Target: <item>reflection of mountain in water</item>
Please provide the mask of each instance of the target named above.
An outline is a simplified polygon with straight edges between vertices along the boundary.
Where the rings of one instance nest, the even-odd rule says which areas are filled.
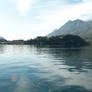
[[[69,71],[71,71],[72,72],[76,70],[78,71],[85,72],[85,69],[92,69],[92,61],[91,63],[92,59],[92,47],[81,48],[73,49],[66,49],[58,48],[54,47],[56,48],[52,47],[53,48],[49,47],[51,48],[46,47],[48,48],[38,48],[38,52],[41,54],[44,54],[42,53],[47,54],[45,53],[49,54],[49,55],[54,57],[54,62],[53,60],[54,64],[56,61],[56,65],[59,65],[63,63],[65,65],[69,66],[69,69],[68,67]],[[59,64],[57,64],[58,61]],[[62,70],[62,67],[61,68]]]

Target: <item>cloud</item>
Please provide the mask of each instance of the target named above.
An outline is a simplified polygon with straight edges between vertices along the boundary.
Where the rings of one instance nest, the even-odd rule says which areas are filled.
[[[36,0],[13,0],[13,2],[15,2],[17,8],[21,15],[26,15],[27,14],[29,10],[33,8],[33,4],[38,1]]]
[[[28,19],[26,23],[25,21],[20,23],[20,24],[24,26],[21,27],[19,26],[20,27],[15,27],[16,30],[14,31],[18,30],[20,30],[16,32],[18,32],[18,35],[20,31],[20,35],[18,36],[17,34],[17,38],[21,37],[24,38],[31,38],[31,37],[33,38],[40,35],[46,35],[54,30],[59,28],[60,27],[65,23],[70,20],[80,19],[85,20],[87,20],[92,19],[92,12],[91,14],[92,8],[92,0],[77,0],[82,2],[77,3],[69,3],[70,0],[51,0],[43,1],[39,0],[39,2],[40,3],[35,3],[38,2],[38,0],[25,0],[27,1],[23,0],[15,0],[15,1],[17,8],[22,15],[26,15],[29,11],[29,9],[33,15],[33,16],[29,17],[31,16],[26,16]],[[74,1],[78,1],[76,0],[71,0],[72,2]],[[24,23],[26,24],[23,25],[23,22]],[[31,8],[33,10],[30,10]]]
[[[39,15],[36,16],[36,18],[37,20],[33,23],[28,24],[26,28],[29,30],[29,29],[33,31],[34,32],[30,32],[30,34],[34,37],[38,36],[39,35],[46,35],[54,30],[59,28],[65,23],[70,20],[80,19],[85,20],[87,20],[91,18],[92,14],[90,11],[92,11],[92,6],[91,8],[92,4],[92,1],[88,2],[90,1],[83,1],[81,4],[81,2],[78,4],[67,4],[67,3],[61,6],[55,7],[55,4],[54,7],[50,1],[49,5],[46,5],[48,6],[44,8],[40,8],[41,11],[39,11]]]
[[[74,20],[78,18],[80,19],[87,20],[92,16],[92,13],[89,11],[92,11],[92,1],[88,0],[83,0],[82,4],[80,1],[80,3],[75,5],[74,3],[74,5],[68,4],[63,5],[60,9],[60,7],[58,8],[56,9],[58,10],[52,11],[48,11],[42,15],[37,16],[37,18],[45,22],[44,24],[48,24],[53,28],[58,28],[62,25],[69,20]]]

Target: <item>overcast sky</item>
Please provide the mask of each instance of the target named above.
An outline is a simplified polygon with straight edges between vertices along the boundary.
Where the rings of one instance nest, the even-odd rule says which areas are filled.
[[[69,20],[81,19],[84,20],[91,20],[92,18],[92,0],[0,0],[0,36],[6,37],[5,38],[10,40],[15,39],[26,39],[33,38],[37,36],[42,36],[46,35],[56,29],[60,27]]]

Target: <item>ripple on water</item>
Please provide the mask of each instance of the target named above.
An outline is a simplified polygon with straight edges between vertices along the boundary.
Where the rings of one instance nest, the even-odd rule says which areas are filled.
[[[92,92],[92,51],[92,47],[87,48],[69,49],[50,47],[41,47],[22,45],[3,45],[1,46],[0,47],[0,92]]]

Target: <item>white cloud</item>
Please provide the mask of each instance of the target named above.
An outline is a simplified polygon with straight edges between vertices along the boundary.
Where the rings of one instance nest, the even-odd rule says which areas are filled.
[[[16,5],[17,8],[21,15],[26,15],[31,8],[32,10],[33,4],[38,0],[13,0],[13,1]]]
[[[46,35],[54,30],[59,28],[60,27],[66,22],[69,20],[73,20],[78,19],[88,20],[92,15],[92,13],[89,11],[92,11],[92,6],[91,8],[92,4],[92,1],[88,2],[90,1],[87,2],[86,0],[86,2],[72,5],[68,4],[65,5],[60,8],[60,7],[56,9],[53,11],[45,9],[44,8],[42,12],[39,12],[39,16],[37,16],[37,20],[39,21],[40,19],[40,22],[36,22],[32,24],[28,24],[27,28],[33,31],[31,34],[34,38],[35,37],[39,35]]]
[[[90,0],[84,0],[85,2],[74,5],[70,5],[69,3],[69,5],[67,4],[62,7],[57,9],[57,10],[49,12],[51,11],[49,11],[47,12],[42,15],[36,17],[39,19],[40,19],[46,23],[43,23],[49,25],[53,28],[58,28],[62,25],[69,20],[74,20],[79,18],[80,19],[86,20],[90,18],[92,15],[92,13],[88,13],[92,11],[92,0],[88,1]]]
[[[51,32],[55,29],[60,27],[66,22],[69,20],[81,19],[85,20],[92,19],[92,12],[91,14],[92,8],[92,0],[82,0],[84,1],[79,3],[73,4],[67,3],[59,4],[55,2],[51,1],[53,2],[48,2],[44,4],[36,4],[39,6],[35,6],[34,3],[39,0],[32,1],[34,0],[15,0],[16,5],[18,10],[19,10],[22,15],[25,15],[29,10],[30,9],[35,8],[33,7],[37,7],[38,11],[37,9],[38,12],[35,17],[32,17],[29,19],[33,21],[28,21],[28,23],[25,23],[25,26],[17,28],[15,29],[21,30],[21,34],[22,34],[23,38],[29,38],[33,37],[31,38],[41,35],[46,35]],[[26,35],[24,36],[23,32],[25,32]]]

